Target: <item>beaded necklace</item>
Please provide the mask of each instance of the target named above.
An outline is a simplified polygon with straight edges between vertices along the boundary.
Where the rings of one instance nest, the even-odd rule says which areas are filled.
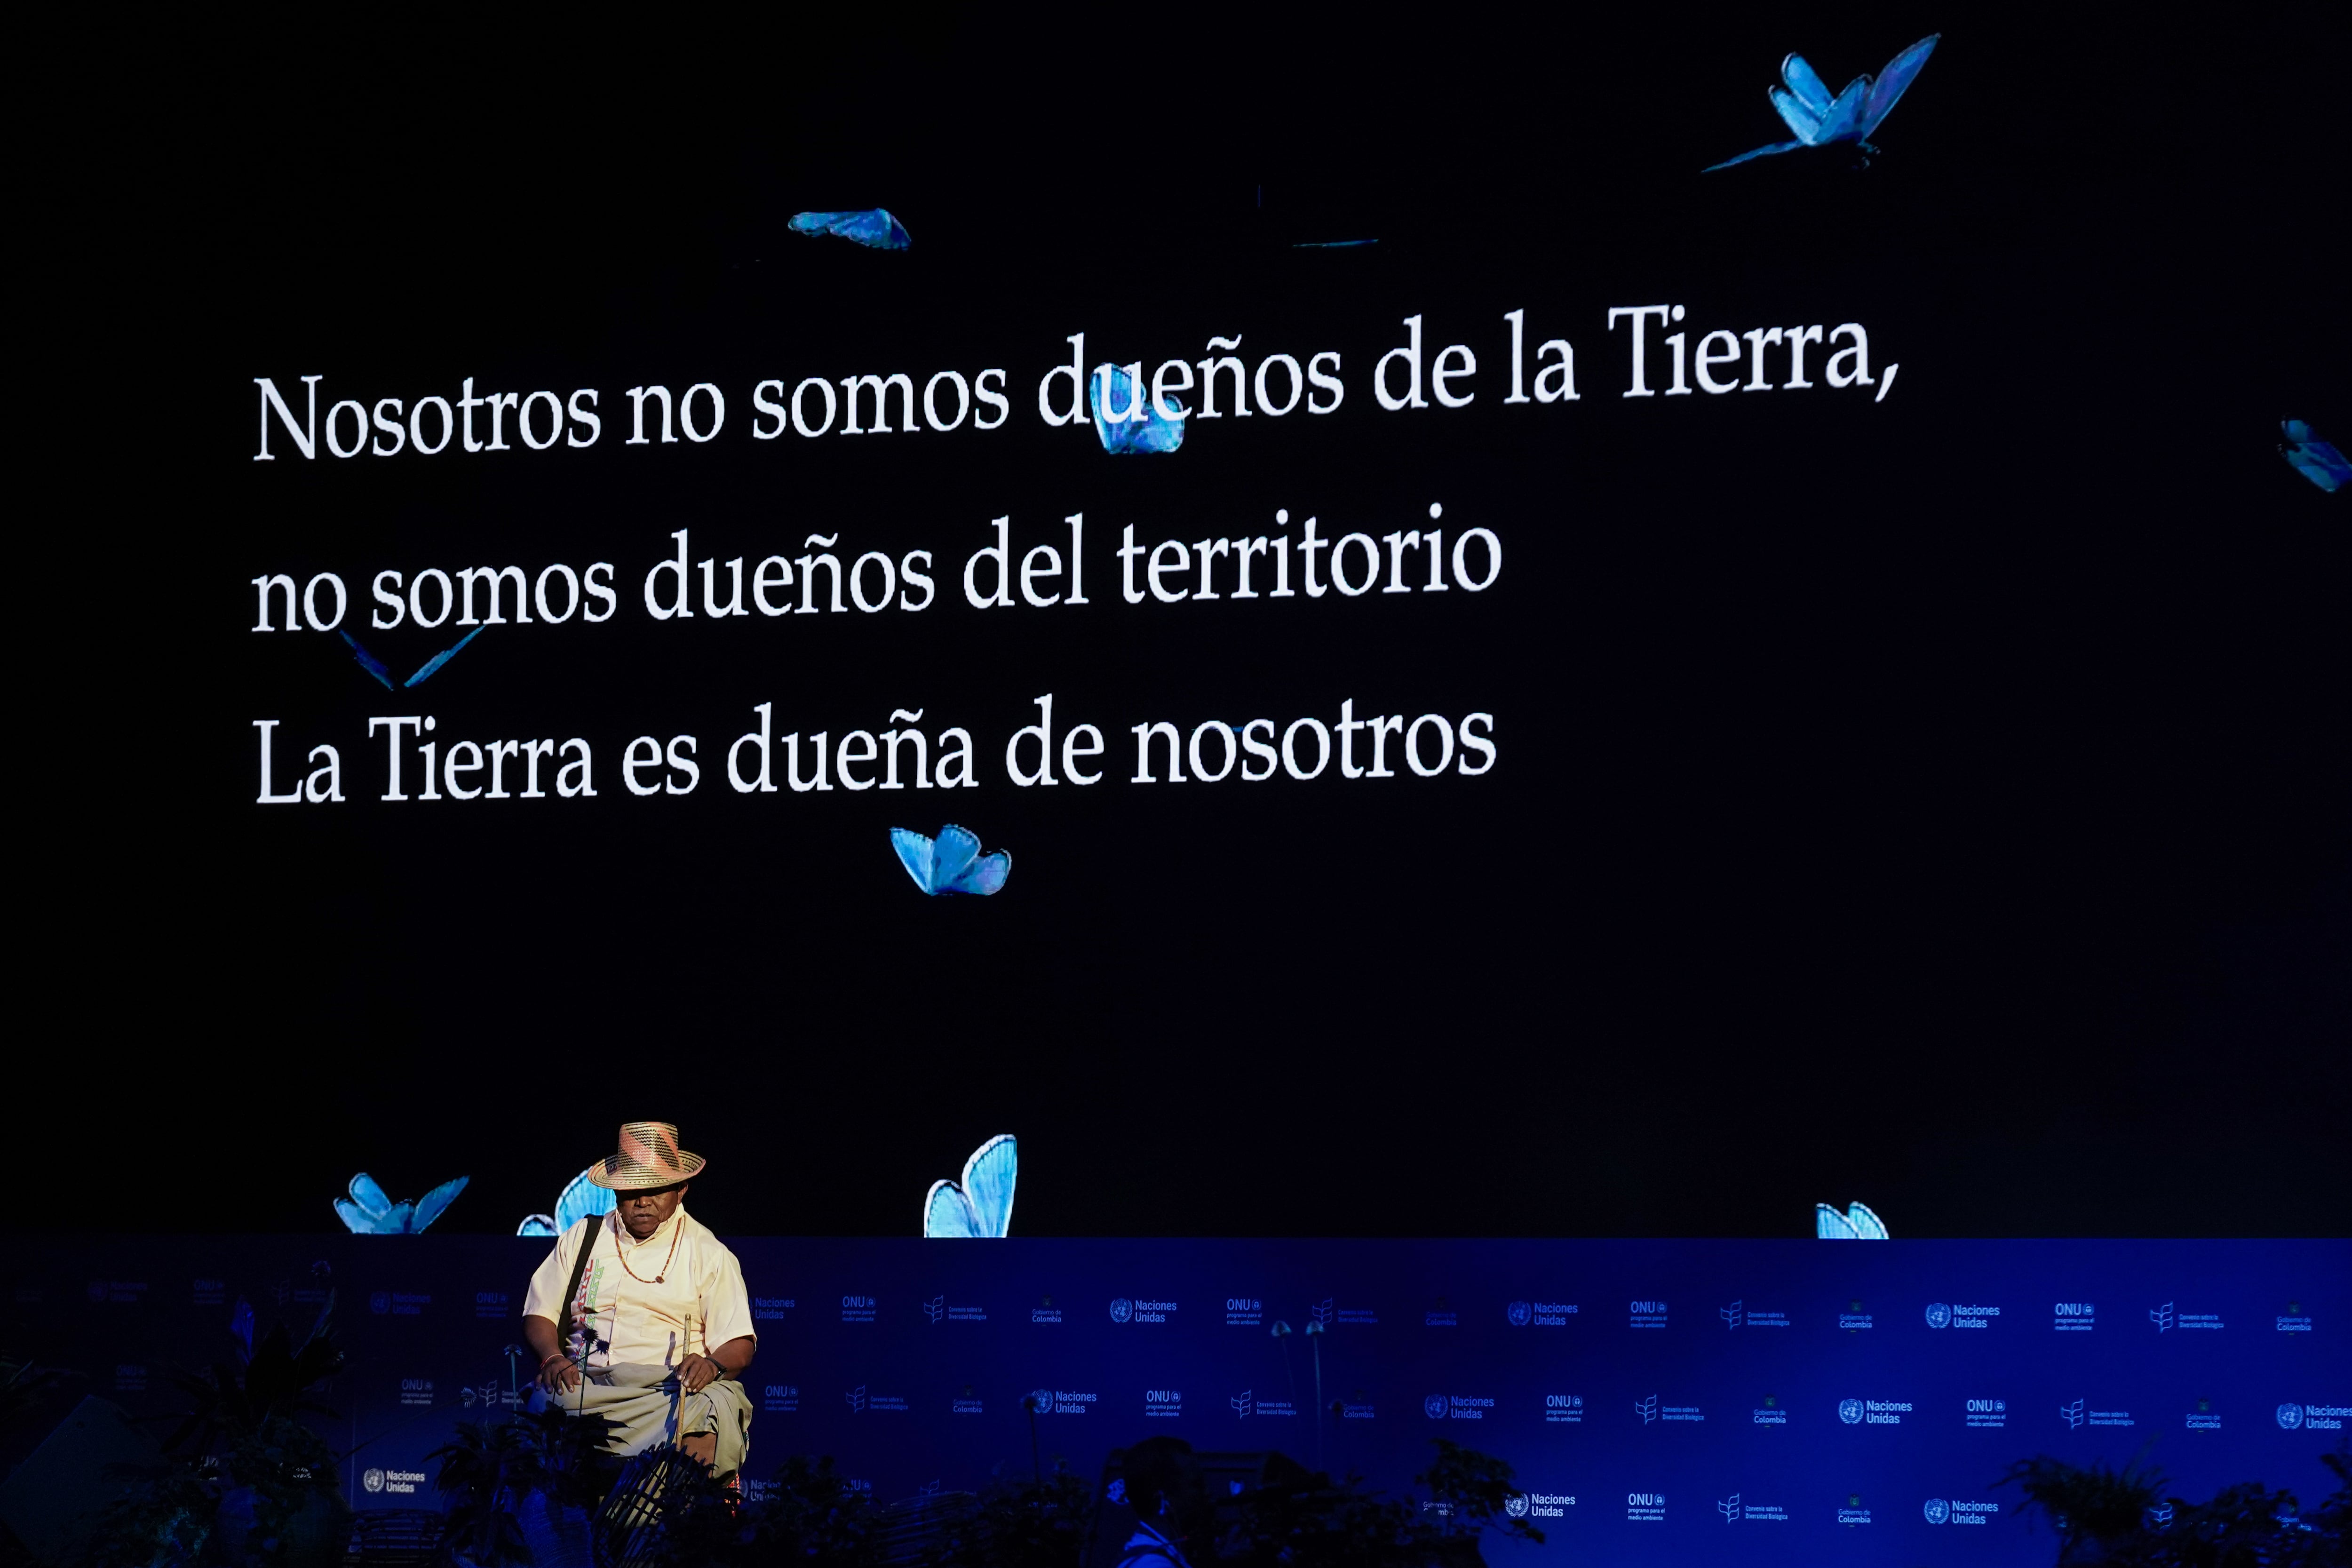
[[[680,1224],[674,1229],[672,1244],[662,1268],[651,1281],[635,1275],[630,1267],[625,1250],[620,1247],[616,1237],[616,1254],[625,1272],[639,1283],[659,1285],[666,1281],[667,1269],[674,1259],[684,1225]],[[617,1215],[615,1220],[616,1230],[621,1228]]]

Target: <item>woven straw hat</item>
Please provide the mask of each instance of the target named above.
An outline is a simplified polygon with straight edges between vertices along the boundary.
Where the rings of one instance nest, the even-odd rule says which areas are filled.
[[[681,1151],[676,1124],[643,1121],[622,1124],[616,1152],[589,1167],[587,1178],[597,1186],[618,1191],[630,1191],[661,1187],[691,1179],[707,1165],[703,1155]]]

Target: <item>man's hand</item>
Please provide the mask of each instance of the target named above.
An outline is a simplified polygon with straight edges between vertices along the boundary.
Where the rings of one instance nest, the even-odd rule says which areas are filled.
[[[715,1360],[700,1354],[688,1354],[680,1363],[677,1371],[684,1391],[688,1394],[697,1394],[712,1383],[727,1376],[727,1369]]]
[[[551,1395],[561,1397],[577,1388],[581,1381],[580,1371],[567,1359],[559,1355],[547,1360],[540,1368],[536,1380],[538,1386]]]

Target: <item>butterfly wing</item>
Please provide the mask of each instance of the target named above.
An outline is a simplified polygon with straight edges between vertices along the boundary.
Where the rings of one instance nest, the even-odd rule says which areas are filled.
[[[1928,36],[1898,54],[1870,87],[1861,116],[1857,136],[1867,139],[1883,121],[1918,73],[1939,39],[1940,34]]]
[[[1185,422],[1182,417],[1171,420],[1161,417],[1142,388],[1133,385],[1124,371],[1114,365],[1098,366],[1090,380],[1089,392],[1094,421],[1104,450],[1113,454],[1171,452],[1182,444]],[[1129,408],[1131,397],[1141,401],[1134,405],[1135,417],[1113,425],[1105,416],[1106,407]]]
[[[407,1228],[411,1234],[422,1232],[446,1209],[448,1205],[467,1185],[469,1178],[462,1175],[434,1188],[416,1202],[412,1218]]]
[[[394,689],[389,669],[347,632],[339,633],[352,650],[356,662],[388,689]]]
[[[352,1203],[372,1220],[381,1221],[390,1214],[394,1206],[387,1194],[369,1173],[362,1172],[352,1178],[348,1189]]]
[[[1010,863],[1009,852],[1000,850],[976,858],[942,890],[948,892],[989,896],[1000,890],[1009,876]]]
[[[457,643],[436,655],[404,683],[404,687],[413,688],[434,674],[477,637],[484,627],[478,626]]]
[[[924,1205],[923,1235],[928,1238],[973,1238],[986,1234],[980,1227],[980,1221],[972,1207],[953,1182],[942,1179],[934,1183],[926,1194]]]
[[[950,824],[943,826],[935,841],[931,887],[935,892],[959,891],[957,884],[978,857],[981,846],[976,835],[958,825]]]
[[[1160,417],[1147,400],[1142,419],[1132,449],[1139,452],[1159,453],[1173,451],[1181,447],[1184,438],[1186,421],[1182,418],[1170,420]]]
[[[979,1226],[978,1235],[999,1237],[1008,1235],[1017,1174],[1017,1140],[1011,1134],[992,1137],[971,1154],[962,1169],[961,1192]]]
[[[599,1217],[614,1210],[618,1199],[613,1191],[597,1185],[590,1180],[588,1172],[584,1170],[563,1189],[551,1217],[557,1236],[568,1232],[573,1224],[584,1217]]]
[[[1788,89],[1816,121],[1829,109],[1833,99],[1820,77],[1801,56],[1791,51],[1782,61],[1781,73]]]
[[[1873,1211],[1858,1201],[1848,1205],[1847,1216],[1858,1239],[1889,1239],[1889,1235],[1884,1224]]]
[[[1817,145],[1860,139],[1863,114],[1872,86],[1872,79],[1866,74],[1852,80],[1823,113],[1813,142]]]
[[[2323,491],[2332,493],[2352,480],[2352,466],[2333,445],[2317,437],[2306,422],[2288,419],[2281,424],[2287,441],[2279,448],[2292,466]]]
[[[554,1238],[562,1234],[552,1215],[535,1214],[526,1216],[515,1232],[518,1237],[546,1238]]]
[[[1713,172],[1739,164],[1759,158],[1797,150],[1808,144],[1803,142],[1798,141],[1766,145],[1707,167],[1701,172]]]
[[[1830,1205],[1816,1203],[1817,1239],[1857,1239],[1856,1231],[1844,1214]]]
[[[1811,109],[1790,92],[1775,87],[1769,90],[1769,98],[1775,109],[1797,137],[1801,144],[1811,145],[1820,141],[1822,111]]]
[[[334,1210],[351,1233],[358,1235],[374,1234],[378,1227],[376,1219],[347,1198],[332,1199]]]
[[[796,233],[813,236],[833,236],[849,239],[870,247],[900,250],[908,248],[911,237],[902,225],[886,209],[850,211],[798,213],[789,222],[789,226]]]
[[[932,894],[939,889],[934,876],[936,848],[933,840],[919,832],[895,827],[890,830],[892,845],[907,871],[924,893]]]

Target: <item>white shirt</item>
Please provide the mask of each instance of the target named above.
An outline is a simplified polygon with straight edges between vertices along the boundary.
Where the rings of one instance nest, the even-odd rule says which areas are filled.
[[[708,1227],[692,1219],[682,1205],[642,1243],[629,1235],[616,1213],[584,1218],[567,1229],[531,1278],[523,1312],[562,1325],[568,1318],[562,1295],[588,1226],[598,1226],[571,1315],[575,1338],[562,1347],[568,1355],[586,1351],[585,1364],[592,1370],[621,1364],[677,1368],[688,1354],[708,1355],[714,1347],[754,1333],[750,1304],[738,1260]]]

